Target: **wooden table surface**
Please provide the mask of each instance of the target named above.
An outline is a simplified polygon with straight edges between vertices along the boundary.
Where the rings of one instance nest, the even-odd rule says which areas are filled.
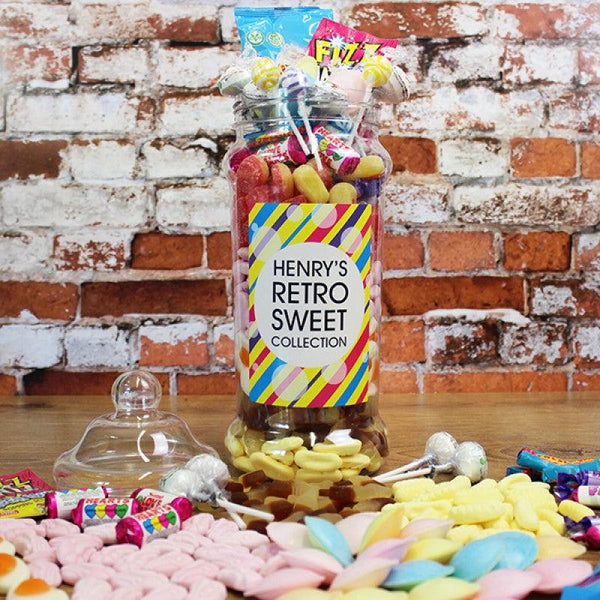
[[[498,479],[503,476],[508,465],[513,464],[520,449],[524,444],[566,458],[595,458],[600,456],[597,431],[600,420],[600,393],[387,395],[380,402],[380,412],[388,427],[391,450],[384,466],[391,468],[423,454],[425,442],[432,433],[443,430],[450,431],[458,441],[475,440],[485,448],[488,457],[491,477]],[[52,465],[59,453],[75,444],[90,420],[96,416],[113,410],[109,397],[0,397],[0,472],[5,475],[28,467],[51,484]],[[163,399],[160,409],[176,413],[187,421],[198,439],[213,446],[225,458],[223,440],[226,429],[235,414],[235,403],[232,398],[221,396],[181,396]],[[587,553],[586,558],[595,563],[600,557],[600,553]],[[552,596],[539,596],[548,600]],[[229,598],[240,598],[232,594]]]

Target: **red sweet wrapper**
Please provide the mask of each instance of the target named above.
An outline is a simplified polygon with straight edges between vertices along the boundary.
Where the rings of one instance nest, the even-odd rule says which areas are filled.
[[[315,58],[320,67],[339,66],[350,68],[356,68],[364,57],[365,53],[383,54],[382,48],[396,48],[398,44],[398,39],[386,39],[377,37],[341,24],[326,18],[322,18],[307,48],[307,54]]]
[[[0,518],[19,518],[43,516],[46,514],[45,501],[46,494],[52,490],[51,486],[28,469],[25,469],[9,475],[0,475]]]

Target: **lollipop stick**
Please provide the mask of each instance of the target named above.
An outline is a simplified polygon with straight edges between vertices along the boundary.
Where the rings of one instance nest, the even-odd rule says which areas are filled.
[[[300,146],[303,152],[307,155],[311,153],[311,151],[306,144],[291,115],[288,108],[285,106],[284,110],[287,121],[295,135]]]
[[[245,514],[269,521],[274,521],[274,515],[270,513],[256,509],[237,504],[225,499],[226,498],[218,497],[216,499],[217,504],[226,510],[238,513]]]
[[[322,170],[323,167],[319,153],[318,143],[310,125],[307,109],[306,105],[303,100],[299,100],[298,105],[298,111],[303,121],[307,134],[308,135],[312,153],[314,156],[316,164],[318,170]]]
[[[237,513],[231,510],[227,509],[226,510],[228,514],[229,514],[231,518],[241,530],[245,530],[247,527],[246,523],[243,520]]]
[[[410,479],[428,475],[432,473],[436,469],[432,466],[428,466],[423,468],[410,471],[405,473],[387,474],[381,475],[375,479],[380,483],[388,483]]]
[[[421,467],[425,464],[430,460],[430,456],[426,456],[416,459],[402,466],[392,470],[383,473],[373,478],[376,481],[380,482],[387,477],[390,476],[407,472],[417,468]]]

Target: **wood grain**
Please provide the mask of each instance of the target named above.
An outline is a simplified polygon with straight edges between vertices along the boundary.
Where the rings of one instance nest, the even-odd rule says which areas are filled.
[[[518,450],[525,444],[565,458],[596,458],[599,454],[596,425],[600,420],[600,393],[518,394],[386,395],[381,402],[381,414],[388,427],[391,450],[384,466],[392,468],[422,454],[426,440],[434,432],[444,430],[451,432],[459,441],[474,440],[482,444],[488,455],[491,477],[498,479],[504,475],[507,466],[514,463]],[[27,467],[51,483],[52,465],[58,454],[76,444],[91,418],[113,410],[109,397],[0,397],[0,418],[2,441],[0,448],[0,473],[10,473]],[[225,457],[223,440],[226,429],[235,414],[235,403],[230,396],[182,396],[163,399],[161,409],[176,413],[187,421],[198,439],[213,446]],[[595,563],[600,557],[600,553],[587,553],[586,558]],[[241,597],[230,593],[230,599]],[[539,596],[548,600],[552,596]]]

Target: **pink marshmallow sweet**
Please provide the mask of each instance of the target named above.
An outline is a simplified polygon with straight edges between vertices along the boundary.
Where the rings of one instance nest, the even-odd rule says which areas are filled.
[[[110,600],[142,600],[144,596],[144,590],[139,588],[133,587],[121,587],[112,591],[110,596]]]
[[[220,570],[218,566],[202,559],[196,559],[193,563],[178,570],[172,574],[170,578],[172,582],[183,586],[190,589],[194,582],[201,579],[216,579]]]
[[[157,573],[161,573],[169,577],[182,568],[193,564],[194,560],[191,556],[178,550],[176,550],[171,552],[157,556],[149,560],[146,564],[146,569]]]
[[[191,555],[199,545],[198,540],[198,535],[190,531],[180,531],[169,536],[168,541],[177,548]]]
[[[212,525],[206,535],[210,539],[216,541],[220,541],[220,538],[235,533],[239,532],[239,528],[234,522],[227,519],[220,518],[216,520]]]
[[[75,585],[73,593],[72,600],[105,600],[111,597],[112,589],[111,585],[105,580],[91,576],[80,579]]]
[[[206,513],[201,513],[190,518],[182,524],[182,531],[191,531],[200,535],[205,535],[211,528],[215,520],[212,514]]]
[[[52,587],[59,587],[62,583],[62,578],[60,568],[55,563],[43,560],[37,560],[28,563],[31,577],[44,580]]]
[[[313,548],[306,548],[290,551],[282,551],[280,555],[289,567],[295,567],[310,570],[324,577],[324,583],[330,583],[338,575],[343,571],[343,566],[334,558],[330,555],[320,550]]]
[[[265,562],[264,566],[260,569],[259,574],[263,577],[270,575],[281,569],[289,566],[286,560],[280,553],[271,557]]]
[[[227,588],[221,582],[210,580],[206,580],[202,581],[197,581],[192,587],[187,597],[187,600],[226,600],[227,596]]]
[[[74,585],[81,579],[88,577],[92,577],[100,579],[109,580],[114,576],[115,570],[104,565],[87,563],[73,563],[63,566],[61,569],[61,575],[63,582],[69,585]]]
[[[251,550],[253,550],[259,547],[271,543],[268,537],[256,531],[248,530],[243,531],[237,531],[219,538],[218,541],[225,544],[237,546],[238,545],[243,546]]]
[[[100,550],[90,559],[90,563],[97,563],[112,567],[122,562],[125,558],[138,553],[139,551],[138,547],[132,544],[120,544],[122,545],[109,546],[105,547]]]
[[[44,527],[45,537],[49,539],[62,536],[69,535],[79,534],[80,530],[78,526],[71,522],[60,518],[56,518],[54,519],[47,519],[40,524]]]
[[[85,535],[92,534],[100,538],[106,545],[110,544],[114,544],[117,542],[116,535],[116,523],[107,523],[103,524],[90,527],[86,527],[84,530]]]
[[[116,588],[123,587],[134,587],[142,589],[146,592],[170,582],[165,575],[148,571],[141,570],[135,573],[129,573],[117,572],[112,575],[109,580],[112,585]]]
[[[244,593],[249,589],[258,585],[262,581],[263,576],[248,568],[241,567],[234,569],[232,568],[220,570],[217,576],[217,579],[229,588],[236,591]]]
[[[301,588],[317,588],[323,581],[324,577],[307,569],[291,568],[286,568],[278,571],[267,576],[259,583],[245,592],[243,596],[255,596],[260,600],[275,600],[286,592]]]
[[[148,593],[144,596],[144,600],[186,600],[188,593],[186,588],[170,583],[163,586],[158,587]]]

